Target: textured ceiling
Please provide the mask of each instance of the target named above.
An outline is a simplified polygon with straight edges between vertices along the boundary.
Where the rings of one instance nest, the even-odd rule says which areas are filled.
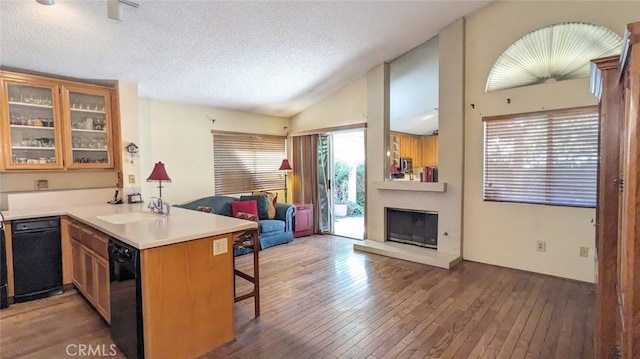
[[[40,5],[34,0],[0,0],[0,65],[45,73],[88,79],[115,79],[138,83],[140,96],[163,100],[220,107],[277,116],[290,117],[364,75],[370,69],[381,62],[389,61],[437,34],[438,30],[455,20],[486,5],[490,1],[360,2],[229,2],[207,1],[141,1],[138,9],[122,5],[124,21],[108,19],[106,0],[84,1],[58,0],[51,6]]]

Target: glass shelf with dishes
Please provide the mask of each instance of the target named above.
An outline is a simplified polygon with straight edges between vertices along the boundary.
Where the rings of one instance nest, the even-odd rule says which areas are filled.
[[[3,140],[6,144],[5,167],[9,169],[27,169],[58,168],[62,167],[61,150],[56,146],[59,142],[60,131],[58,127],[57,112],[54,101],[58,88],[49,84],[40,84],[28,85],[3,81],[2,87],[5,92],[8,105],[4,114],[8,120],[1,125],[7,130]]]
[[[108,96],[108,92],[85,93],[80,90],[70,89],[66,96],[68,100],[69,111],[66,115],[70,129],[70,153],[71,161],[70,166],[76,168],[108,168],[113,162],[111,150],[110,119]]]
[[[84,83],[0,70],[0,171],[13,171],[73,169],[112,169],[118,166],[114,148],[120,142],[113,132],[118,130],[118,118],[112,118],[112,101],[117,98],[117,88]]]

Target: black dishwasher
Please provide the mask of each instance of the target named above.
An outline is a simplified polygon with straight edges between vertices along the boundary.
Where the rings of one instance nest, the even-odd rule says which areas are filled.
[[[109,253],[110,294],[111,316],[110,331],[112,340],[124,354],[127,358],[134,359],[144,358],[144,339],[140,269],[140,251],[133,247],[114,238],[110,238],[108,243]]]
[[[62,261],[59,217],[47,217],[35,219],[17,220],[12,221],[12,245],[14,280],[14,302],[23,302],[62,293]]]

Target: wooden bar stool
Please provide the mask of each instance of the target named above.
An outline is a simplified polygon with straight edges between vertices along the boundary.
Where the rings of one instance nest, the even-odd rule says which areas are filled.
[[[253,229],[241,233],[234,239],[233,246],[235,253],[235,249],[251,248],[253,252],[253,274],[250,275],[237,269],[236,268],[235,254],[233,257],[234,275],[234,302],[238,302],[253,297],[254,299],[255,318],[260,317],[260,301],[259,278],[259,258],[260,244],[258,238],[258,229]],[[236,295],[236,275],[252,283],[253,285],[253,290],[247,293],[240,295]]]

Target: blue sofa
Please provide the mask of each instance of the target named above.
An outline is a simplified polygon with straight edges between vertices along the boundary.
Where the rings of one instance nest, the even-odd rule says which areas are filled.
[[[277,245],[287,243],[293,241],[293,219],[296,209],[295,205],[282,203],[276,203],[276,214],[274,219],[267,219],[259,220],[259,238],[261,249],[263,249]],[[232,213],[231,202],[239,200],[239,198],[219,195],[206,197],[187,203],[174,206],[177,207],[194,210],[201,206],[212,207],[215,214],[232,217]],[[250,252],[252,250],[236,250],[233,254],[238,255]]]

